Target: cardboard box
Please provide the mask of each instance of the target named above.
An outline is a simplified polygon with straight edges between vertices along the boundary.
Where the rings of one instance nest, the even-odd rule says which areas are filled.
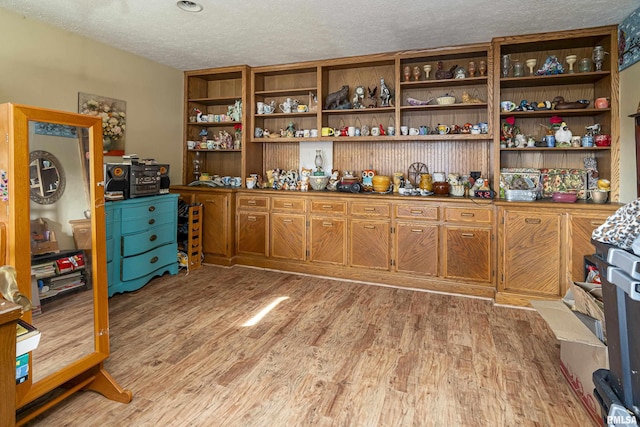
[[[88,250],[92,249],[91,219],[85,219],[83,220],[70,220],[69,222],[71,226],[76,249]]]
[[[601,368],[609,369],[608,351],[606,347],[574,314],[562,301],[529,301],[547,323],[560,343],[560,368],[572,389],[596,424],[601,426],[601,408],[593,392],[595,387],[592,378],[593,372]]]

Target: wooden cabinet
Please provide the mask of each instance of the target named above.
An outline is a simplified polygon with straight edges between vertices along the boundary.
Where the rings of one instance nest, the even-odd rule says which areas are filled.
[[[249,67],[243,65],[238,66],[190,71],[185,72],[185,95],[183,157],[183,185],[198,179],[200,173],[204,173],[242,177],[243,182],[248,173],[262,170],[262,150],[258,146],[246,144],[250,140],[246,138],[247,126],[247,118],[246,107],[249,101]],[[242,106],[240,117],[232,119],[229,114],[229,107],[235,105],[239,102]],[[223,147],[219,144],[225,132],[229,134],[234,142]],[[195,141],[195,148],[189,148],[188,141]],[[238,129],[242,129],[241,133],[237,134]]]
[[[611,147],[534,147],[500,148],[500,132],[494,132],[495,167],[494,182],[498,182],[500,169],[520,167],[585,169],[584,162],[585,157],[596,158],[600,177],[611,179],[611,199],[617,202],[619,189],[619,166],[618,157],[620,140],[619,129],[619,111],[617,26],[561,32],[497,38],[493,40],[493,64],[496,83],[495,88],[494,118],[497,124],[504,123],[507,117],[515,117],[515,124],[522,133],[540,141],[546,132],[540,124],[549,125],[551,116],[561,116],[575,135],[584,136],[587,127],[599,123],[602,133],[612,135]],[[552,100],[557,96],[562,96],[567,103],[586,99],[590,104],[585,108],[502,112],[499,108],[500,101],[511,101],[519,105],[521,100],[536,101]],[[595,70],[592,65],[591,71],[579,73],[578,64],[574,64],[574,73],[569,72],[565,60],[567,55],[576,55],[578,59],[591,57],[596,45],[602,46],[607,53],[601,70]],[[514,77],[512,71],[501,76],[501,58],[505,55],[510,55],[511,61],[518,60],[522,62],[531,59],[536,61],[533,76],[527,69],[523,77]],[[535,71],[539,69],[552,54],[566,68],[564,74],[546,75],[535,75]],[[594,100],[601,97],[610,98],[609,108],[594,108]]]
[[[205,257],[205,262],[209,262],[213,261],[211,258],[219,257],[227,259],[233,257],[234,242],[233,235],[235,215],[230,211],[234,205],[233,201],[236,196],[232,193],[210,193],[200,193],[195,195],[195,201],[202,204],[203,210],[203,221],[201,238],[202,242],[202,250]]]
[[[287,260],[295,260],[304,261],[306,258],[307,243],[306,236],[307,236],[306,201],[304,198],[292,197],[272,197],[271,200],[270,228],[269,232],[270,238],[270,256],[276,258],[281,258]]]
[[[390,205],[386,203],[362,202],[349,202],[349,237],[348,241],[349,249],[349,266],[388,270],[390,266],[390,217]]]
[[[266,196],[260,196],[238,195],[236,204],[237,214],[236,247],[238,255],[250,255],[269,256],[269,211],[269,198]]]
[[[563,217],[561,213],[538,210],[502,208],[500,214],[502,235],[499,244],[500,257],[499,262],[500,268],[499,291],[513,292],[535,296],[560,297],[564,286],[562,282],[564,276],[562,271],[563,261]]]
[[[493,257],[492,258],[493,212],[492,207],[481,208],[469,207],[444,207],[446,223],[443,227],[443,277],[451,279],[462,279],[492,284],[492,279]]]
[[[436,222],[439,218],[438,206],[424,203],[413,202],[411,203],[398,203],[393,206],[396,220],[394,227],[395,231],[394,258],[396,271],[422,274],[432,276],[438,276],[439,254],[439,224]]]
[[[347,255],[347,221],[345,216],[346,212],[346,201],[339,201],[323,199],[313,199],[310,203],[309,236],[309,259],[314,262],[342,265],[346,265]]]
[[[569,219],[569,250],[567,255],[569,266],[568,272],[569,276],[569,280],[578,281],[585,281],[584,266],[584,256],[595,254],[595,249],[591,241],[591,237],[593,230],[605,222],[608,216],[606,213],[597,213],[571,212]]]

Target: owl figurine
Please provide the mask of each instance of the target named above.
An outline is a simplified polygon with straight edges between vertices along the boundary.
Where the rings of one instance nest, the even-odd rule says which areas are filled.
[[[375,175],[376,174],[374,170],[363,170],[362,173],[362,181],[363,191],[369,192],[373,191],[373,185],[372,180]]]

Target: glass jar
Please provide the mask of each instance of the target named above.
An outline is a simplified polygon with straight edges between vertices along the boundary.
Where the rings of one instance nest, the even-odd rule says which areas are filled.
[[[523,77],[524,75],[524,64],[518,60],[514,60],[513,63],[513,77]]]
[[[590,58],[583,58],[579,61],[578,66],[578,72],[591,72],[591,67],[592,67]]]

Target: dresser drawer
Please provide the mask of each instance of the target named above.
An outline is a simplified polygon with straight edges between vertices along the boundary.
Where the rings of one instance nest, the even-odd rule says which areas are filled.
[[[396,204],[395,207],[395,214],[396,218],[438,220],[439,216],[438,213],[438,206],[431,206],[416,204]]]
[[[344,201],[313,200],[311,202],[311,212],[314,213],[346,214],[346,202]]]
[[[484,223],[490,224],[492,221],[492,211],[488,209],[469,208],[453,207],[447,207],[445,210],[445,220],[449,222],[461,222]]]
[[[305,200],[300,198],[288,198],[274,197],[271,201],[271,209],[274,210],[296,212],[306,212],[305,205],[306,207]]]
[[[357,202],[350,202],[350,212],[352,215],[365,216],[373,216],[390,217],[390,204],[388,203]]]
[[[177,202],[174,200],[167,200],[165,201],[156,201],[138,205],[124,207],[121,213],[122,221],[121,230],[122,234],[135,233],[161,224],[172,223],[176,222],[177,212]]]
[[[142,277],[158,269],[168,265],[177,263],[177,243],[172,243],[154,249],[148,252],[138,255],[122,259],[121,272],[121,281],[127,281]]]
[[[176,235],[172,226],[162,226],[160,227],[155,227],[140,233],[126,235],[122,236],[122,256],[129,256],[139,254],[150,250],[156,247],[175,241]]]
[[[258,210],[263,211],[268,209],[269,203],[268,197],[264,196],[253,196],[239,195],[237,198],[237,207],[240,209],[245,209]]]

